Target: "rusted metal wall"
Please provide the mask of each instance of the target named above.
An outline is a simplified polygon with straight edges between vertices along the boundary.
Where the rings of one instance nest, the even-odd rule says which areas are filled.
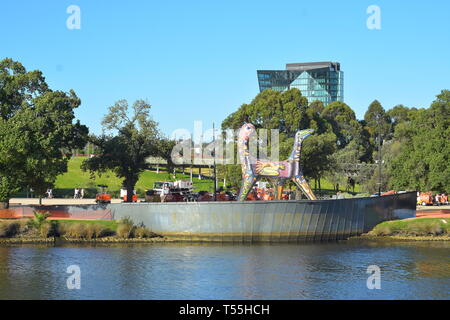
[[[274,242],[329,241],[343,239],[369,231],[381,221],[402,218],[414,217],[416,208],[416,193],[406,193],[380,197],[309,201],[275,201],[219,202],[177,203],[123,203],[110,205],[113,219],[118,219],[128,216],[136,223],[142,223],[153,231],[174,239],[195,241],[252,242],[267,241]]]

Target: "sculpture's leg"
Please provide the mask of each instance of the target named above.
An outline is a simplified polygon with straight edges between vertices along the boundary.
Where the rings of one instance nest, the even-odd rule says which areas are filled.
[[[311,188],[304,177],[303,174],[299,174],[301,175],[297,175],[294,177],[292,179],[297,186],[297,187],[301,189],[304,194],[306,195],[309,200],[317,200],[317,198],[314,194]]]
[[[284,187],[283,185],[277,185],[276,199],[278,200],[282,200],[282,196]]]
[[[252,189],[256,181],[256,177],[255,177],[252,175],[248,174],[243,177],[243,183],[238,196],[238,201],[244,201],[246,200],[249,193]]]
[[[281,200],[283,189],[283,187],[285,183],[285,179],[277,178],[273,178],[269,180],[274,187],[274,200]]]

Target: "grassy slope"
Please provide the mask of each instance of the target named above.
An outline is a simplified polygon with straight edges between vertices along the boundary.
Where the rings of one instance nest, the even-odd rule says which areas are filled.
[[[324,192],[326,190],[331,191],[329,192],[333,194],[335,193],[333,185],[329,181],[325,179],[321,179],[321,188]],[[360,187],[359,185],[355,185],[355,193],[359,193],[362,192]],[[345,185],[340,185],[340,188],[339,188],[341,192],[345,191]],[[310,180],[312,181],[309,181],[311,188],[314,188],[314,180]],[[317,187],[318,189],[318,184]]]
[[[385,236],[400,235],[413,236],[438,235],[438,233],[444,235],[450,235],[450,218],[420,218],[418,219],[396,220],[383,222],[374,227],[374,229],[368,235],[381,236]]]
[[[75,157],[70,160],[68,166],[68,172],[58,177],[55,184],[55,188],[95,187],[100,184],[108,185],[110,190],[119,190],[121,187],[122,180],[116,177],[113,172],[108,172],[100,176],[96,174],[93,179],[90,179],[90,173],[82,171],[80,167],[84,157]],[[136,187],[136,189],[146,190],[153,187],[153,183],[156,181],[173,181],[166,172],[160,170],[159,174],[154,171],[146,171],[142,173]],[[198,180],[198,169],[194,169],[193,174],[193,181],[198,191],[203,190],[212,190],[213,181],[209,180]],[[189,180],[190,178],[189,174],[182,175],[184,174],[177,173],[177,180]],[[202,168],[202,174],[208,172]],[[186,173],[188,173],[190,169],[186,169]]]

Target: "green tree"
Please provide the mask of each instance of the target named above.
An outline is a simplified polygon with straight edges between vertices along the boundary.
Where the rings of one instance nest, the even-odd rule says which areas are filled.
[[[3,204],[3,207],[8,207],[9,200],[12,194],[20,190],[24,183],[24,162],[26,138],[22,133],[20,123],[17,123],[14,118],[6,120],[7,119],[0,118],[0,200]]]
[[[172,160],[172,151],[176,144],[176,142],[167,138],[162,138],[157,141],[157,155],[158,155],[164,159],[167,163],[167,173],[169,177],[170,177],[173,172],[175,165]]]
[[[364,116],[364,120],[368,128],[373,140],[379,133],[385,138],[389,137],[390,129],[390,125],[391,121],[389,116],[384,109],[378,100],[374,100],[369,106]]]
[[[412,109],[411,109],[400,104],[387,111],[386,114],[389,118],[391,121],[392,128],[392,132],[396,131],[395,130],[395,126],[400,123],[408,121],[410,121],[410,112],[413,110],[418,110],[414,108]]]
[[[131,202],[135,185],[139,178],[140,173],[149,168],[148,164],[146,160],[149,156],[156,156],[161,155],[157,148],[162,145],[157,122],[153,121],[150,116],[151,105],[143,100],[137,100],[130,109],[127,100],[120,100],[110,107],[108,113],[103,119],[102,123],[104,134],[97,137],[93,137],[91,142],[99,148],[100,154],[84,161],[82,166],[83,170],[88,170],[92,173],[97,172],[101,174],[107,170],[112,170],[118,178],[123,178],[123,184],[127,190],[127,202]]]
[[[87,137],[88,129],[78,121],[74,123],[74,109],[80,105],[80,100],[72,90],[68,93],[50,90],[41,72],[37,71],[28,72],[21,64],[10,59],[0,60],[0,143],[1,147],[0,158],[0,200],[7,206],[11,194],[23,188],[32,187],[38,195],[42,196],[46,189],[52,187],[58,175],[67,171],[67,164],[70,154],[67,150],[84,147]]]
[[[394,140],[385,140],[381,148],[381,162],[370,165],[371,171],[363,174],[368,174],[365,179],[361,179],[360,183],[365,191],[370,193],[374,193],[378,191],[380,186],[380,191],[387,191],[393,188],[392,187],[390,181],[390,175],[389,166],[397,156],[399,154],[402,147],[402,143],[398,141]],[[378,160],[378,149],[374,154],[374,158]]]
[[[20,118],[23,124],[22,129],[33,134],[31,138],[27,140],[27,157],[25,163],[25,181],[28,186],[32,187],[37,195],[42,196],[48,188],[52,188],[58,175],[67,171],[67,165],[70,155],[69,150],[80,148],[86,144],[87,139],[88,129],[80,124],[78,121],[73,125],[74,114],[73,110],[81,104],[80,100],[72,90],[69,94],[58,91],[54,91],[35,98],[33,108],[28,108],[23,111]]]
[[[304,169],[304,174],[309,177],[315,179],[318,184],[319,189],[321,189],[320,180],[331,167],[333,163],[332,156],[336,149],[336,137],[334,133],[330,132],[318,135],[314,135],[305,140],[302,149],[302,165]]]
[[[438,96],[428,109],[421,109],[409,114],[412,120],[397,125],[394,136],[396,140],[401,142],[401,148],[397,156],[389,163],[390,185],[397,189],[410,189],[424,191],[450,192],[450,161],[449,157],[450,153],[450,90],[443,90]]]
[[[265,90],[257,95],[250,104],[244,104],[235,112],[229,115],[222,123],[222,129],[237,129],[241,127],[244,122],[251,122],[256,128],[273,129],[278,129],[289,136],[293,136],[300,126],[306,126],[310,123],[306,113],[308,106],[307,98],[303,97],[298,89],[291,89],[282,93],[274,90]]]
[[[360,176],[360,169],[363,163],[361,160],[360,160],[365,151],[364,147],[354,138],[345,148],[338,150],[331,155],[331,165],[326,174],[327,179],[336,187],[337,183],[341,186],[345,186],[347,182],[350,177],[359,182],[362,180],[362,176]]]
[[[337,144],[339,149],[343,148],[353,139],[360,133],[361,127],[359,123],[353,110],[349,106],[344,103],[339,101],[335,101],[326,106],[322,112],[321,116],[328,121],[331,125],[333,131],[337,138]]]
[[[231,164],[228,164],[224,165],[217,165],[217,169],[218,177],[222,179],[226,179],[227,186],[230,186],[240,188],[242,181],[242,172],[240,166],[240,165]]]

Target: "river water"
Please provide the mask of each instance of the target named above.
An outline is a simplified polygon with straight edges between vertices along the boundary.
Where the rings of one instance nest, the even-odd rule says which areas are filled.
[[[44,246],[35,245],[0,247],[0,299],[450,299],[450,242],[404,242],[390,243],[349,241],[339,243],[319,244],[226,245],[187,244],[97,245]],[[380,289],[367,289],[367,278],[373,274],[367,273],[367,268],[373,264],[380,268]],[[80,289],[68,289],[67,278],[76,275],[67,273],[67,268],[72,265],[78,266],[80,271]]]

